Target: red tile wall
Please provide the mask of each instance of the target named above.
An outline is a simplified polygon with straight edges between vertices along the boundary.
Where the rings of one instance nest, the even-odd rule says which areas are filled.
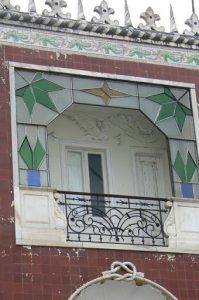
[[[20,48],[9,46],[0,46],[0,53],[0,299],[5,300],[61,300],[68,299],[69,295],[83,283],[96,277],[100,276],[101,272],[109,269],[112,262],[116,260],[133,262],[139,271],[144,272],[146,277],[157,282],[170,290],[181,300],[194,300],[199,299],[199,255],[166,254],[142,252],[105,250],[71,249],[50,247],[24,247],[15,245],[13,201],[12,176],[11,146],[9,75],[8,62],[11,61],[48,66],[53,66],[77,69],[92,71],[167,80],[195,83],[199,94],[199,71],[195,70],[126,61],[96,58],[80,55],[65,55],[52,52]]]

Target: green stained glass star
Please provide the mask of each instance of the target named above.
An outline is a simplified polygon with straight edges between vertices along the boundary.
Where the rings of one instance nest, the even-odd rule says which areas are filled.
[[[177,99],[173,94],[169,88],[164,88],[164,93],[159,94],[148,97],[146,98],[151,101],[152,101],[161,105],[161,108],[159,112],[157,117],[156,122],[164,120],[170,118],[174,118],[178,127],[180,131],[182,131],[186,117],[187,116],[192,116],[192,110],[180,102],[180,99]]]
[[[52,101],[48,93],[51,92],[58,91],[64,89],[63,87],[59,85],[44,78],[43,79],[42,73],[36,73],[34,77],[30,83],[23,87],[16,90],[16,96],[21,97],[22,97],[25,104],[31,116],[34,107],[36,103],[38,103],[51,110],[57,113],[58,112],[56,107]]]

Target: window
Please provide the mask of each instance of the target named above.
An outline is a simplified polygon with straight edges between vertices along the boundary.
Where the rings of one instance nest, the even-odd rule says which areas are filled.
[[[69,191],[78,192],[82,192],[91,193],[91,202],[93,213],[93,215],[97,215],[99,211],[103,213],[105,212],[105,208],[104,197],[95,195],[96,194],[102,195],[107,191],[107,187],[105,184],[105,164],[105,154],[102,152],[92,151],[80,149],[65,149],[65,164],[64,187]]]

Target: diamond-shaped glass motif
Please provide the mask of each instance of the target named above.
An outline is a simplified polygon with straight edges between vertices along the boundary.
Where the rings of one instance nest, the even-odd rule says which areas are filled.
[[[195,171],[197,167],[196,164],[193,159],[191,155],[188,152],[188,155],[186,169],[187,178],[187,182],[190,182],[191,181]]]
[[[35,147],[35,148],[33,152],[33,163],[34,169],[38,169],[41,164],[43,160],[45,155],[45,151],[41,144],[39,140],[38,139]]]
[[[23,160],[27,166],[29,170],[38,170],[44,158],[46,153],[38,138],[35,148],[34,149],[33,151],[26,136],[19,150],[19,153]]]
[[[192,157],[190,153],[188,152],[186,165],[184,162],[181,156],[179,150],[178,152],[173,166],[174,168],[174,169],[180,178],[182,182],[191,182],[192,179],[197,167],[195,162]]]
[[[27,165],[28,169],[33,169],[33,155],[32,150],[31,148],[28,140],[26,136],[19,150],[19,153],[21,157],[25,163]]]

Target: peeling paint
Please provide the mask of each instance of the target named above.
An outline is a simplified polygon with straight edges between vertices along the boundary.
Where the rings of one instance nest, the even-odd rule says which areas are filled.
[[[6,250],[2,250],[0,253],[1,257],[5,257],[9,255],[8,254],[7,255]]]
[[[69,263],[71,259],[71,258],[69,253],[68,252],[66,256],[68,257]]]
[[[24,249],[31,250],[31,246],[23,246]]]
[[[34,280],[34,275],[31,273],[24,273],[25,277],[31,279],[29,280],[33,282]]]
[[[57,249],[57,250],[59,257],[62,253],[60,249]]]
[[[172,262],[176,260],[176,258],[175,254],[167,254],[167,257],[168,261],[172,261]]]
[[[79,249],[73,248],[73,252],[75,253],[78,258],[80,254],[80,252],[84,252],[86,250],[84,249]]]
[[[6,218],[2,217],[1,216],[1,221],[5,222],[14,223],[14,218],[15,217],[11,216]]]

